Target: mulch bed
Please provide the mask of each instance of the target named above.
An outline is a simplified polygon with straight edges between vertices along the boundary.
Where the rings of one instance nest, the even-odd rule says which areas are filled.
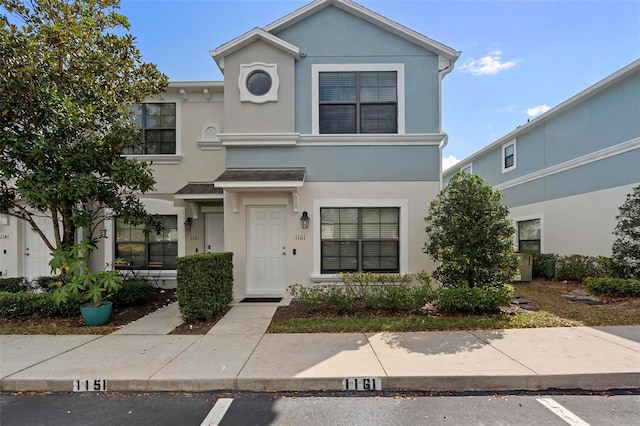
[[[156,288],[150,301],[143,305],[121,308],[114,306],[110,320],[107,326],[118,327],[128,324],[177,300],[175,289],[162,289]],[[79,313],[78,316],[65,318],[61,317],[45,317],[36,315],[26,318],[6,318],[0,317],[0,326],[9,328],[32,327],[44,326],[49,327],[70,327],[88,330],[93,327],[87,327]]]

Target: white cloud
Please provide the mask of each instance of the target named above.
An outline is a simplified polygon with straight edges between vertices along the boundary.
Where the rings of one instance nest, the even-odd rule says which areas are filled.
[[[513,105],[513,104],[506,107],[500,108],[499,107],[498,112],[512,112],[516,109],[516,105]]]
[[[443,157],[442,162],[442,169],[445,170],[460,162],[461,160],[456,158],[454,155],[450,155],[447,157]]]
[[[512,67],[517,64],[513,61],[502,62],[502,51],[491,51],[488,55],[476,60],[477,59],[471,59],[460,66],[460,70],[476,75],[485,75],[496,74],[499,72]]]
[[[537,106],[535,106],[531,108],[527,109],[527,115],[532,118],[537,116],[551,109],[551,107],[545,104]]]

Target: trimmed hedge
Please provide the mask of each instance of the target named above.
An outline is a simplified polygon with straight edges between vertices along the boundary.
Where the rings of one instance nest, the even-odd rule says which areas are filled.
[[[66,303],[56,304],[51,293],[34,293],[24,291],[17,293],[0,292],[0,316],[8,318],[22,318],[34,315],[69,317],[78,316],[80,312],[79,306],[84,300],[78,295],[69,297]]]
[[[479,314],[484,313],[490,313],[499,311],[500,306],[510,303],[513,297],[513,287],[509,285],[498,287],[483,288],[475,287],[445,287],[436,290],[434,304],[441,311],[447,313]]]
[[[613,275],[612,270],[612,263],[610,258],[599,256],[598,257],[578,255],[559,256],[556,266],[556,276],[558,280],[573,280],[581,282],[590,277],[605,277]]]
[[[5,292],[16,293],[27,290],[27,282],[25,278],[21,277],[17,277],[13,278],[0,278],[0,292]]]
[[[585,288],[591,293],[597,295],[605,295],[615,297],[640,297],[640,281],[631,279],[613,278],[589,278],[584,281]]]
[[[153,297],[154,287],[150,282],[144,279],[129,279],[123,281],[122,286],[118,291],[110,295],[106,300],[112,301],[115,307],[127,307],[141,305],[149,301]]]
[[[177,258],[177,290],[176,294],[181,313],[186,322],[191,323],[211,319],[226,308],[233,298],[233,253],[229,252],[222,253],[206,253]]]

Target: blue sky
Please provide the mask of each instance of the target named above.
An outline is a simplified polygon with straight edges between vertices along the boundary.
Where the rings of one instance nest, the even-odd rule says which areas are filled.
[[[508,133],[548,109],[557,105],[640,57],[640,1],[495,1],[359,0],[359,4],[442,43],[463,52],[454,69],[443,81],[443,128],[449,135],[449,144],[445,150],[445,168],[457,159],[462,159]],[[217,0],[184,1],[166,0],[123,0],[121,12],[127,16],[144,60],[155,63],[172,81],[207,80],[222,80],[222,75],[208,52],[255,27],[263,27],[309,2],[302,0],[227,1]]]

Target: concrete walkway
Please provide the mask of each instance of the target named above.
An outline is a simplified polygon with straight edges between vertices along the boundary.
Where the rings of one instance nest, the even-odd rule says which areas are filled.
[[[106,336],[80,336],[0,335],[0,391],[72,391],[74,379],[106,379],[108,391],[199,391],[222,390],[273,391],[343,390],[345,378],[366,377],[381,378],[382,390],[486,391],[562,389],[603,389],[640,388],[640,326],[558,328],[398,333],[290,334],[264,334],[278,304],[238,304],[205,335],[167,335],[180,321],[177,305],[172,305]]]

